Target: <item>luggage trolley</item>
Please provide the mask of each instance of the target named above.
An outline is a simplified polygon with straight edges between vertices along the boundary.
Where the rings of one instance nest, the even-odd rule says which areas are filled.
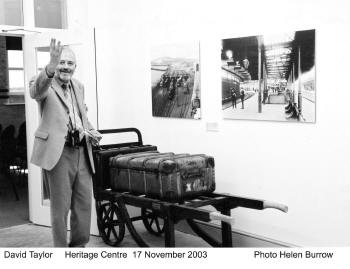
[[[111,189],[109,174],[109,158],[116,155],[148,151],[156,151],[158,147],[151,145],[143,145],[141,132],[135,128],[124,128],[118,129],[99,130],[100,134],[136,133],[137,137],[137,142],[131,142],[115,144],[109,144],[97,146],[93,148],[93,154],[96,173],[93,177],[93,184],[94,196],[96,203],[97,221],[99,232],[104,242],[111,246],[117,246],[123,241],[126,225],[131,235],[139,247],[150,247],[140,236],[132,222],[142,221],[148,232],[156,236],[160,236],[164,233],[164,239],[165,247],[175,247],[175,224],[181,220],[186,220],[189,225],[194,232],[211,246],[216,247],[232,247],[232,233],[231,226],[234,220],[230,215],[232,209],[239,207],[261,210],[268,208],[272,208],[287,212],[288,208],[285,205],[269,201],[235,196],[227,194],[213,193],[191,197],[187,197],[179,201],[169,201],[129,192],[119,192]],[[211,236],[201,228],[197,221],[208,222],[216,220],[221,224],[221,243]],[[131,217],[128,212],[127,205],[141,208],[141,216]],[[213,207],[218,211],[211,211],[202,207],[209,206]]]

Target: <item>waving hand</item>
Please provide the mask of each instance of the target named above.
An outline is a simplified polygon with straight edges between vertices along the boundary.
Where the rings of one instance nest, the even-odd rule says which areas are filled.
[[[50,61],[48,65],[47,66],[47,71],[52,74],[54,74],[57,66],[59,63],[63,47],[62,45],[61,47],[61,43],[59,40],[56,45],[56,39],[54,38],[51,39],[50,48]]]

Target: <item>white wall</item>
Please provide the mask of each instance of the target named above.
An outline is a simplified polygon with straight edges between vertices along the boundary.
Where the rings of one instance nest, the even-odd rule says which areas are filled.
[[[89,23],[96,28],[100,128],[138,127],[142,132],[146,143],[156,144],[161,151],[204,153],[214,155],[216,162],[217,191],[280,202],[288,205],[290,210],[287,214],[272,210],[258,211],[246,209],[236,209],[231,212],[237,218],[234,228],[258,235],[300,246],[350,246],[349,226],[350,222],[350,172],[347,166],[350,154],[350,129],[348,107],[350,95],[347,83],[350,41],[348,34],[350,13],[345,1],[295,1],[235,1],[231,0],[201,1],[179,0],[175,1],[133,1],[99,0],[89,2]],[[227,38],[293,30],[303,30],[316,28],[316,65],[317,109],[316,124],[223,120],[221,116],[221,85],[220,68],[221,38]],[[202,121],[159,118],[152,118],[150,60],[150,44],[158,42],[166,43],[179,40],[197,39],[201,41]],[[206,132],[207,122],[218,122],[219,132]]]

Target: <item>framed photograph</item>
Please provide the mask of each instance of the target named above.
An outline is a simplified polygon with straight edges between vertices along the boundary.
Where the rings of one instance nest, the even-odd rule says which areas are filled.
[[[315,30],[305,30],[279,34],[252,36],[224,39],[222,41],[221,61],[222,83],[222,114],[225,119],[236,119],[304,122],[315,123],[316,117],[315,56]]]
[[[151,88],[152,92],[152,110],[153,116],[158,117],[197,119],[201,119],[201,99],[200,76],[199,53],[199,42],[184,42],[161,45],[154,45],[151,49],[151,78],[152,84]]]

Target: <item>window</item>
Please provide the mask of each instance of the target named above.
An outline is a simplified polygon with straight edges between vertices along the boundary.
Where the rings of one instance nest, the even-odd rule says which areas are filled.
[[[50,57],[50,48],[48,47],[39,47],[36,52],[37,60],[37,71],[38,73],[43,70],[48,63],[49,63]]]
[[[66,0],[34,0],[35,27],[46,28],[67,29],[67,16]]]
[[[23,59],[23,51],[21,50],[8,50],[8,59],[9,81],[9,85],[10,91],[11,93],[16,92],[23,92],[24,90],[24,80]]]
[[[23,26],[23,17],[22,0],[0,0],[0,25],[2,25]]]
[[[35,27],[44,28],[67,29],[67,5],[66,0],[32,0],[34,5],[34,9]],[[28,5],[24,11],[23,4],[23,0],[0,0],[0,25],[24,26],[24,22],[23,15],[31,17]]]

